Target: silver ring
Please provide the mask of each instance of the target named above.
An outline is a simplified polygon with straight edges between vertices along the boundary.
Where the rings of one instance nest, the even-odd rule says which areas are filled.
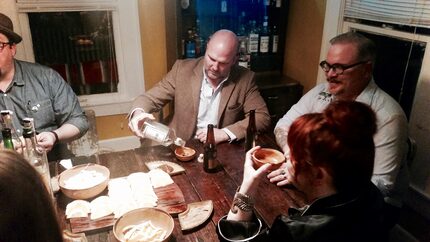
[[[282,170],[280,174],[283,176],[286,174],[285,170]]]

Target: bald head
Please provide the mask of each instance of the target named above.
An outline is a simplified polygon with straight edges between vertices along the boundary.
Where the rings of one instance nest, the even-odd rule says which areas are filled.
[[[226,54],[230,54],[232,56],[236,56],[238,49],[238,39],[235,33],[231,31],[226,29],[222,29],[215,32],[210,38],[208,44],[208,48],[212,48],[216,50],[220,53]]]
[[[236,64],[237,55],[238,47],[238,38],[232,31],[223,29],[216,32],[212,35],[207,45],[205,56],[205,70],[208,80],[215,86],[228,76],[232,67]]]

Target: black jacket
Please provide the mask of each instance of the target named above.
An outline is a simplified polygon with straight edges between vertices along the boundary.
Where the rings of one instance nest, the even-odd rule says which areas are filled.
[[[271,228],[261,233],[252,241],[316,241],[320,242],[357,241],[387,241],[387,232],[383,227],[383,196],[375,186],[369,182],[369,185],[360,191],[353,191],[349,193],[338,193],[334,195],[316,200],[310,205],[299,209],[289,208],[289,216],[280,215],[276,218]],[[255,221],[249,223],[243,222],[228,221],[224,219],[219,222],[218,229],[230,238],[241,238],[252,236],[258,228]]]

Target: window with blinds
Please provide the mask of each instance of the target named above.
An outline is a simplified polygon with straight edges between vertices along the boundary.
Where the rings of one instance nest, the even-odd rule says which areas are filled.
[[[430,1],[426,0],[345,0],[344,17],[349,18],[367,20],[402,25],[413,26],[417,27],[430,28]]]

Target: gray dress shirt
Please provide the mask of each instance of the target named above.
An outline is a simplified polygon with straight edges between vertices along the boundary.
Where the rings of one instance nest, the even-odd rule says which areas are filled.
[[[1,98],[0,101],[0,109],[3,110],[7,109],[13,111],[13,124],[18,134],[22,134],[22,122],[25,117],[34,118],[36,133],[54,130],[67,123],[77,127],[80,131],[81,135],[85,134],[89,127],[87,119],[80,105],[77,97],[70,86],[66,83],[60,75],[52,69],[38,64],[15,60],[15,73],[12,82],[4,93],[0,91]]]

